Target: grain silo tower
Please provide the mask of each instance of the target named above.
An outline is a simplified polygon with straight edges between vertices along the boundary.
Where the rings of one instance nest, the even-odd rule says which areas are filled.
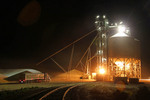
[[[130,35],[129,28],[125,27],[121,21],[118,25],[117,23],[114,25],[109,26],[109,24],[108,20],[105,15],[102,17],[98,16],[97,15],[95,24],[96,24],[98,38],[97,39],[97,46],[96,44],[97,50],[97,56],[96,54],[97,60],[97,68],[96,76],[97,80],[111,80],[115,79],[119,80],[123,80],[127,82],[127,79],[132,80],[141,78],[141,68],[140,49],[140,41],[136,39]],[[111,35],[114,31],[114,29],[116,33],[113,35]]]
[[[113,79],[115,77],[123,77],[132,78],[136,78],[140,79],[141,77],[141,67],[140,50],[140,41],[134,38],[129,35],[126,34],[126,30],[124,26],[122,25],[121,25],[117,27],[118,29],[118,33],[114,35],[109,37],[108,40],[108,69],[107,69],[110,76],[110,79]]]

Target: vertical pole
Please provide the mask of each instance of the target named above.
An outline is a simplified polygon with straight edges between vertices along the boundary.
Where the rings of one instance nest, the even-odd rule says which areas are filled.
[[[124,60],[124,78],[125,76],[125,65],[126,61],[125,63],[125,57]]]
[[[108,59],[107,54],[107,32],[106,34],[108,27],[108,18],[107,20],[105,15],[101,16],[103,17],[98,16],[97,15],[96,20],[95,24],[96,22],[96,27],[98,32],[97,35],[98,33],[97,44],[97,67],[99,67],[100,65],[100,67],[105,69],[106,70],[107,70],[108,62],[107,64]]]

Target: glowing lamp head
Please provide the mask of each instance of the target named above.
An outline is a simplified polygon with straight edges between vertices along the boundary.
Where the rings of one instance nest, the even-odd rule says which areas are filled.
[[[99,18],[101,16],[97,15],[96,18]]]
[[[119,26],[118,27],[118,33],[112,36],[113,37],[128,37],[127,33],[126,35],[126,30],[125,26],[121,25]]]
[[[106,17],[104,14],[103,16],[104,20]]]
[[[105,70],[104,69],[100,69],[99,72],[100,74],[104,74],[105,72]]]
[[[118,29],[119,33],[124,33],[126,29],[124,26],[118,26]]]
[[[122,20],[119,24],[121,25],[123,23]]]

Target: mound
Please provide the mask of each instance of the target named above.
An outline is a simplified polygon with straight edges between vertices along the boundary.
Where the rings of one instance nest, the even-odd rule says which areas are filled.
[[[2,74],[0,74],[0,83],[6,83],[9,82],[5,80],[6,76]]]

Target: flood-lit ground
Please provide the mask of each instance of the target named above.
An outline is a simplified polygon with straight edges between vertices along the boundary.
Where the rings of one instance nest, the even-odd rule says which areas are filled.
[[[6,84],[0,85],[0,91],[9,90],[13,90],[25,88],[40,87],[38,88],[44,87],[42,88],[54,87],[66,85],[72,85],[77,83],[67,82],[68,83],[64,82],[60,82],[56,83],[57,82],[52,82],[50,83],[32,83],[18,84]]]
[[[149,85],[141,84],[127,84],[129,85],[122,84],[118,84],[102,82],[94,82],[96,83],[92,83],[86,84],[81,87],[75,88],[77,89],[71,90],[74,92],[68,92],[70,93],[67,100],[76,100],[77,98],[75,99],[72,97],[78,97],[78,99],[79,100],[149,100],[150,96],[150,89]]]
[[[42,88],[57,87],[65,85],[74,85],[79,84],[81,85],[76,88],[75,88],[70,91],[69,92],[66,97],[66,100],[103,100],[150,100],[145,98],[150,98],[150,84],[127,84],[129,85],[123,84],[115,84],[111,82],[74,82],[53,82],[49,83],[39,83],[21,84],[6,84],[0,85],[0,95],[4,98],[10,95],[10,96],[14,97],[10,94],[17,92],[17,93],[21,93],[23,92],[25,94],[19,94],[23,96],[33,90],[37,89],[38,88]],[[5,94],[5,96],[2,95]],[[28,89],[29,88],[31,89]],[[7,92],[4,92],[5,91]]]

